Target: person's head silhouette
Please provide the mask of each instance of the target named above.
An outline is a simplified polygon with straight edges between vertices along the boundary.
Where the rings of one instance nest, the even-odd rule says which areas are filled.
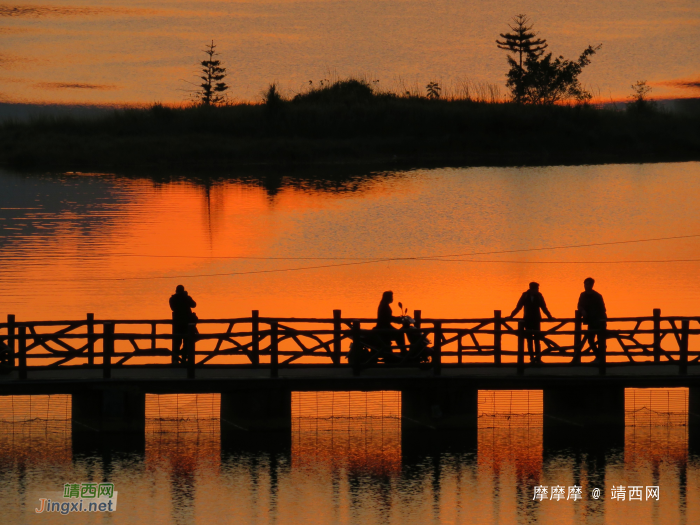
[[[530,291],[535,292],[537,292],[539,289],[539,283],[535,282],[531,282],[530,281],[529,286]]]
[[[181,294],[185,292],[185,289],[183,285],[177,285],[176,288],[176,292],[177,294]]]
[[[584,280],[584,289],[587,291],[591,291],[593,288],[595,281],[593,278],[589,277]]]
[[[385,291],[382,296],[382,300],[381,301],[386,303],[389,304],[393,302],[393,291]]]

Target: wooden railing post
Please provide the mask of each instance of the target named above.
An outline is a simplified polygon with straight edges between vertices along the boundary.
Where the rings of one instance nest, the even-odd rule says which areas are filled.
[[[18,350],[19,372],[19,380],[27,380],[27,327],[23,325],[18,327]]]
[[[251,323],[252,327],[252,346],[251,361],[253,365],[259,365],[260,354],[259,341],[260,343],[259,326],[259,310],[252,310],[252,319]]]
[[[87,316],[86,326],[87,336],[87,351],[88,365],[94,365],[94,313],[88,313]]]
[[[687,375],[688,358],[689,342],[689,326],[690,322],[689,319],[683,319],[681,322],[681,333],[680,356],[679,360],[680,362],[679,371],[680,375]]]
[[[360,325],[360,321],[353,321],[351,329],[352,333],[352,345],[361,345],[360,339],[361,339]],[[354,351],[355,355],[354,356],[355,361],[351,362],[353,369],[353,376],[359,376],[361,368],[362,367],[356,363],[357,358],[358,349],[354,346],[350,349]],[[353,358],[349,358],[349,362],[350,360]]]
[[[334,321],[333,326],[334,333],[333,338],[333,362],[334,366],[340,366],[341,362],[341,310],[333,310],[333,317]]]
[[[114,352],[115,336],[115,326],[113,322],[104,322],[103,327],[103,379],[111,379],[111,359]]]
[[[151,326],[151,349],[153,352],[156,348],[157,323],[152,321]]]
[[[420,310],[414,310],[414,314],[415,326],[418,329],[422,328],[421,327],[422,315],[422,311]]]
[[[189,323],[184,344],[185,346],[185,351],[184,353],[187,365],[187,375],[188,379],[195,379],[195,360],[196,338],[196,323]]]
[[[583,348],[582,318],[582,313],[577,309],[574,316],[575,320],[574,327],[574,355],[572,361],[573,364],[581,364],[581,356]]]
[[[8,314],[7,319],[8,340],[7,345],[9,349],[10,353],[10,360],[9,364],[14,368],[16,365],[16,353],[15,334],[16,326],[15,315],[11,314]]]
[[[660,326],[661,322],[660,315],[660,309],[653,309],[653,331],[654,329],[653,338],[653,345],[654,363],[659,363],[661,360],[661,331]]]
[[[524,349],[525,345],[524,322],[522,321],[518,321],[518,328],[517,335],[518,339],[517,356],[517,375],[524,375]]]
[[[278,376],[279,355],[278,340],[278,323],[274,321],[270,323],[270,348],[271,352],[270,359],[270,378],[277,378]]]
[[[500,365],[502,356],[501,354],[502,350],[502,344],[501,321],[502,319],[501,314],[502,314],[501,310],[494,310],[494,364]]]
[[[435,338],[433,353],[433,374],[437,376],[441,375],[442,341],[442,331],[441,322],[437,321],[434,324],[434,340]]]

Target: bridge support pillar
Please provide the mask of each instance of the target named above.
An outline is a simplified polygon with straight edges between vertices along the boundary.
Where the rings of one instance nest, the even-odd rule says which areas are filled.
[[[550,450],[580,446],[589,448],[597,444],[620,446],[624,445],[625,419],[625,391],[623,386],[594,386],[581,387],[573,386],[544,388],[543,393],[543,437],[545,449]]]
[[[700,452],[700,387],[689,387],[688,412],[688,442],[690,449],[696,452]]]
[[[624,429],[625,423],[625,391],[623,386],[596,386],[584,387],[555,387],[545,388],[543,392],[543,427],[574,428],[583,428],[587,429],[603,427],[611,428],[615,427]]]
[[[145,433],[145,393],[135,389],[109,389],[107,390],[94,390],[76,393],[72,394],[72,433],[111,432],[122,432]]]
[[[221,393],[221,424],[222,436],[225,432],[234,431],[291,431],[291,390],[287,388],[262,388],[258,389],[248,389]]]
[[[472,430],[476,433],[478,410],[478,389],[459,383],[435,384],[428,380],[424,385],[416,386],[402,390],[402,431],[431,429]]]

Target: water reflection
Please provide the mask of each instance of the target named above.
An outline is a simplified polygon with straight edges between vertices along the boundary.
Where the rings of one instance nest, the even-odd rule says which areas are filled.
[[[662,308],[662,314],[693,314],[700,292],[697,276],[700,254],[696,238],[548,251],[493,253],[515,250],[697,234],[700,227],[694,204],[700,199],[698,163],[631,166],[442,169],[362,174],[360,170],[323,178],[316,172],[185,180],[177,176],[145,178],[110,175],[29,176],[0,172],[2,220],[0,282],[5,292],[0,314],[14,313],[21,318],[82,318],[91,311],[99,318],[168,318],[167,298],[181,281],[197,297],[199,317],[247,316],[255,308],[263,315],[329,316],[338,307],[348,316],[373,315],[379,293],[392,288],[397,301],[422,310],[424,317],[479,317],[510,308],[528,281],[538,281],[554,316],[572,316],[584,277],[593,275],[606,300],[609,316],[648,315],[653,308]],[[353,264],[364,258],[405,258],[381,263]],[[492,253],[487,255],[436,259],[435,255]],[[668,263],[638,262],[670,259],[688,261]],[[272,192],[269,180],[280,182]]]
[[[404,438],[397,467],[394,450],[388,450],[389,461],[366,453],[361,464],[352,460],[363,446],[324,440],[315,444],[332,446],[337,458],[297,445],[305,442],[298,435],[291,443],[278,440],[220,442],[219,436],[208,433],[157,433],[146,435],[145,447],[140,453],[113,443],[99,450],[70,452],[70,447],[44,436],[34,441],[32,447],[42,453],[22,453],[8,446],[3,434],[0,500],[9,523],[59,523],[58,516],[33,516],[28,512],[37,493],[55,489],[65,480],[109,480],[120,489],[119,511],[110,518],[116,523],[243,523],[467,523],[628,523],[631,516],[639,525],[693,523],[700,517],[700,504],[696,498],[700,485],[700,464],[695,456],[681,456],[683,434],[628,428],[623,447],[607,446],[604,436],[572,443],[567,449],[543,446],[542,434],[536,429],[512,427],[479,430],[477,449],[464,435]],[[660,485],[662,497],[658,503],[610,501],[610,487],[620,485]],[[582,501],[532,501],[534,485],[582,486]],[[604,497],[596,501],[589,496],[593,486],[603,490]]]
[[[389,476],[398,474],[401,467],[401,407],[400,392],[379,391],[375,392],[292,392],[292,467],[322,469],[332,472],[343,470],[354,476]]]

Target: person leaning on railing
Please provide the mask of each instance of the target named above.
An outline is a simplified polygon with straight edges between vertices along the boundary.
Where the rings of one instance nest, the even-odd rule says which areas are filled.
[[[583,323],[589,326],[585,334],[585,339],[589,344],[595,355],[594,363],[600,363],[604,358],[604,352],[606,348],[606,340],[607,318],[606,309],[602,295],[593,289],[595,282],[593,278],[589,277],[584,280],[584,291],[580,295],[578,303],[578,309],[581,314]]]
[[[540,310],[544,312],[549,319],[554,319],[547,307],[543,296],[539,291],[539,283],[532,281],[529,285],[529,289],[522,294],[515,308],[508,318],[512,319],[523,308],[523,327],[527,341],[529,355],[531,363],[541,363],[541,320],[542,318]]]

